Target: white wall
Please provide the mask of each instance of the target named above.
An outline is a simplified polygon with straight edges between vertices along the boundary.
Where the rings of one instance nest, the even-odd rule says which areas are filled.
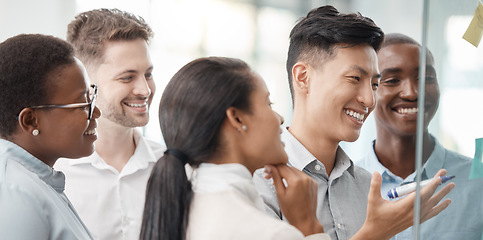
[[[75,0],[0,0],[0,41],[3,41],[8,38],[23,33],[38,33],[52,35],[64,39],[66,34],[67,25],[71,20],[75,13]]]

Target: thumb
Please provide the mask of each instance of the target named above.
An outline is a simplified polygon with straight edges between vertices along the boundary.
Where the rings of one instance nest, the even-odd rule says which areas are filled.
[[[382,198],[381,194],[381,190],[382,178],[380,174],[376,171],[374,171],[371,178],[371,181],[369,193],[369,199],[378,199]]]
[[[285,195],[285,191],[286,189],[284,183],[283,185],[282,177],[277,167],[276,167],[272,165],[266,165],[265,168],[271,175],[273,180],[273,184],[274,184],[277,195]]]

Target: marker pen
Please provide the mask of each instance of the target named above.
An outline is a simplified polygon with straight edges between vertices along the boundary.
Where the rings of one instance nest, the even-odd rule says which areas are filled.
[[[416,182],[412,182],[389,190],[387,194],[390,199],[393,199],[410,193],[416,190]],[[441,176],[442,181],[441,184],[446,182],[447,181],[454,178],[456,176]],[[423,187],[429,184],[433,179],[426,179],[428,180],[421,181],[420,186]]]

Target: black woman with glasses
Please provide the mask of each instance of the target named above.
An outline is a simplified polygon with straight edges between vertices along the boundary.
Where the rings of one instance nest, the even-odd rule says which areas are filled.
[[[72,46],[63,40],[50,36],[35,34],[22,34],[6,40],[0,44],[0,193],[0,235],[2,239],[28,240],[33,239],[94,239],[64,193],[65,178],[63,173],[51,168],[59,157],[78,158],[90,155],[94,150],[94,142],[97,138],[96,130],[97,120],[101,114],[95,104],[97,86],[93,85],[89,86],[84,67],[75,57]]]

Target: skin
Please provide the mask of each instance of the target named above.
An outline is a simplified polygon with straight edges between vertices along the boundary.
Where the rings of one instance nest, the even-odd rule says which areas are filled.
[[[103,117],[99,119],[99,139],[96,143],[96,151],[106,162],[120,172],[134,152],[136,147],[134,141],[133,132],[135,127],[145,126],[149,120],[149,107],[156,89],[152,74],[153,67],[148,49],[147,42],[142,39],[127,41],[110,41],[104,44],[105,51],[102,63],[98,66],[88,66],[87,70],[92,81],[98,84],[99,97],[97,103],[103,113]]]
[[[209,162],[221,164],[228,163],[238,163],[246,166],[252,175],[255,170],[265,166],[268,171],[273,172],[273,177],[282,210],[290,223],[297,228],[305,235],[317,233],[323,233],[323,228],[316,217],[317,183],[304,173],[294,168],[287,166],[288,158],[285,152],[283,143],[280,138],[281,130],[280,126],[283,122],[283,118],[271,108],[268,89],[264,81],[253,72],[255,88],[250,97],[251,108],[249,112],[230,107],[226,112],[227,117],[221,131],[221,138],[225,148],[214,156]],[[296,209],[291,206],[301,203],[307,203]],[[283,185],[282,178],[286,180],[288,186]],[[241,127],[246,125],[246,130]]]
[[[419,73],[419,54],[420,46],[413,44],[393,44],[381,49],[378,54],[379,62],[379,66],[382,76],[379,87],[376,93],[377,104],[374,112],[375,116],[377,131],[377,137],[375,145],[375,151],[380,162],[392,172],[398,176],[405,178],[415,171],[417,116]],[[434,148],[434,143],[431,138],[428,131],[428,126],[436,112],[439,104],[440,93],[434,66],[434,59],[428,56],[426,70],[425,103],[423,139],[423,162],[426,162]]]
[[[63,109],[59,108],[41,109],[24,108],[19,115],[19,127],[13,136],[14,142],[51,167],[53,166],[57,159],[61,157],[70,158],[77,158],[90,155],[94,150],[94,142],[97,138],[96,128],[97,124],[97,119],[102,115],[96,106],[91,120],[87,120],[88,114],[88,108],[83,108]],[[89,90],[89,86],[84,67],[79,61],[75,63],[53,71],[59,71],[52,75],[48,100],[48,104],[60,104],[83,103],[88,102]],[[31,132],[35,129],[39,130],[39,136],[33,136]]]
[[[333,56],[321,64],[315,65],[301,61],[295,64],[292,69],[292,74],[294,93],[294,116],[289,131],[326,167],[329,177],[334,165],[337,148],[340,141],[354,141],[358,138],[363,123],[375,105],[374,92],[380,77],[376,53],[374,49],[367,44],[350,47],[339,45]],[[382,198],[380,191],[382,179],[379,173],[374,172],[371,180],[366,219],[362,227],[351,239],[355,240],[370,239],[388,239],[413,224],[414,192],[404,198],[397,201],[389,201]],[[438,214],[448,206],[451,201],[447,199],[440,203],[441,199],[454,188],[454,184],[447,184],[440,192],[434,193],[441,180],[437,178],[427,186],[421,189],[421,222],[426,220]],[[351,111],[361,115],[358,120],[351,116]],[[441,176],[445,174],[446,170],[441,170],[434,176]],[[279,177],[271,168],[271,176]],[[280,172],[280,177],[284,178],[284,173]],[[279,199],[280,205],[285,201]]]
[[[320,161],[324,164],[329,176],[334,166],[336,151],[340,141],[346,141],[351,142],[357,140],[363,123],[375,105],[374,90],[379,79],[379,73],[376,52],[368,44],[350,47],[339,45],[334,56],[321,64],[316,65],[304,62],[297,62],[292,69],[292,75],[294,90],[294,114],[292,123],[288,130]],[[359,119],[355,118],[347,113],[358,113]]]
[[[239,163],[245,165],[252,174],[257,169],[262,168],[268,164],[285,164],[289,161],[284,149],[284,145],[280,138],[281,130],[280,126],[283,122],[283,118],[271,108],[268,89],[264,81],[258,75],[254,74],[253,80],[255,84],[255,88],[250,97],[250,101],[251,105],[250,112],[241,110],[231,107],[226,110],[227,119],[222,128],[222,142],[227,145],[232,151],[225,151],[233,153],[230,157],[222,156],[212,160],[212,162],[224,162]],[[242,129],[245,125],[246,130]]]

